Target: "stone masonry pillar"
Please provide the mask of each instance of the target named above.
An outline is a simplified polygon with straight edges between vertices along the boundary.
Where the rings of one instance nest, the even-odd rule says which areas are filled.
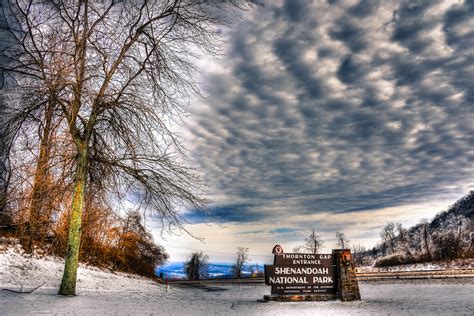
[[[336,287],[338,293],[338,297],[343,301],[352,301],[361,299],[360,292],[351,253],[349,249],[336,249],[332,251],[334,259],[335,257],[336,271],[338,283]]]

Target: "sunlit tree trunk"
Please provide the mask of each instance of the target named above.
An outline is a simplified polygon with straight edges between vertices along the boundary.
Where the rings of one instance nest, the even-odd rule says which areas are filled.
[[[77,167],[74,188],[73,199],[69,223],[67,248],[64,271],[59,293],[62,295],[75,295],[77,274],[78,261],[80,248],[82,218],[84,202],[87,172],[87,142],[78,140],[79,147]]]

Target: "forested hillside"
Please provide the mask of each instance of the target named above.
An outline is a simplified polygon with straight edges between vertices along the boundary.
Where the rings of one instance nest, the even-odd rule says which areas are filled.
[[[474,191],[470,193],[460,199],[447,209],[436,215],[432,221],[423,220],[418,224],[410,228],[404,228],[402,224],[390,222],[385,225],[380,234],[381,239],[379,243],[369,251],[361,247],[353,247],[355,260],[358,265],[367,265],[372,263],[376,266],[385,266],[410,263],[467,258],[473,258],[474,252],[473,245],[474,233],[473,235]]]
[[[461,216],[471,220],[472,221],[474,213],[474,191],[471,191],[469,194],[460,199],[447,210],[440,213],[434,218],[430,224],[430,229],[437,229],[447,225],[453,216]]]

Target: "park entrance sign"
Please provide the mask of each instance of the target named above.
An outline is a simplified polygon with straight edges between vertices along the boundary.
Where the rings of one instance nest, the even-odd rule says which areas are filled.
[[[264,296],[264,300],[291,301],[314,300],[328,300],[340,298],[342,300],[351,300],[360,299],[359,290],[349,250],[335,250],[330,254],[314,254],[284,253],[282,246],[276,245],[273,252],[275,256],[274,261],[274,265],[265,265],[265,283],[271,286],[271,295]]]
[[[272,285],[271,294],[285,295],[292,294],[303,294],[328,293],[335,294],[335,266],[332,254],[287,254],[283,253],[275,256],[275,265],[265,265],[265,281],[267,285]]]

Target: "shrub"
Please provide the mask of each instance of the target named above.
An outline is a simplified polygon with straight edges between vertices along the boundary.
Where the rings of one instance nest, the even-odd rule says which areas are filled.
[[[409,264],[421,262],[423,261],[423,258],[418,256],[414,256],[411,258],[405,255],[399,254],[394,254],[379,258],[374,262],[374,267],[384,267],[400,265],[405,264]]]

